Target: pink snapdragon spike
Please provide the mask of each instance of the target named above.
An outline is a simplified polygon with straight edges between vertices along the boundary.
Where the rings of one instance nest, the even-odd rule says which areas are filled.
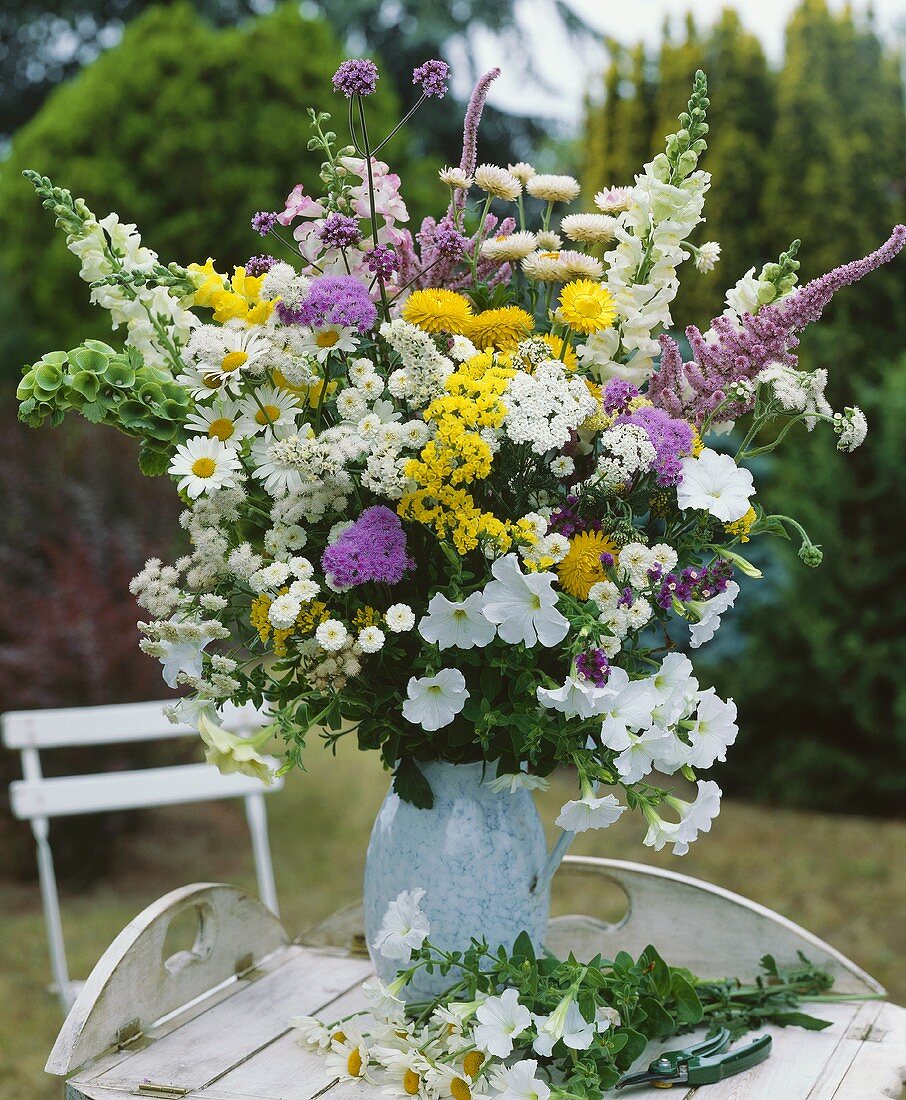
[[[711,329],[717,338],[706,340],[698,328],[691,326],[685,331],[694,355],[693,361],[683,363],[679,347],[673,339],[665,335],[660,338],[662,353],[659,368],[649,386],[648,397],[672,416],[690,418],[699,426],[724,402],[727,389],[734,382],[752,379],[770,363],[779,363],[792,367],[798,362],[795,352],[802,330],[819,319],[836,291],[859,280],[896,256],[906,243],[906,226],[897,225],[886,242],[868,256],[841,266],[799,288],[779,303],[765,306],[755,314],[743,314],[741,330],[730,317],[722,316],[713,321]],[[720,414],[729,421],[752,409],[751,400],[734,402]]]
[[[302,184],[297,184],[286,199],[284,211],[277,215],[276,219],[281,225],[288,226],[298,217],[318,218],[323,216],[325,212],[322,206],[309,196],[304,194],[304,188]]]

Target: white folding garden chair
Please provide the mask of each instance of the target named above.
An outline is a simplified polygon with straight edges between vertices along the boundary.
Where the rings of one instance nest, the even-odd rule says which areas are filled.
[[[38,751],[75,746],[96,746],[164,740],[196,734],[191,726],[170,724],[161,709],[173,700],[91,707],[10,712],[0,716],[3,745],[21,753],[23,778],[10,784],[11,811],[16,818],[29,821],[36,841],[39,879],[47,930],[54,985],[64,1011],[68,1011],[80,984],[70,981],[65,953],[59,900],[49,836],[49,818],[69,815],[127,810],[240,797],[244,799],[261,901],[276,915],[278,910],[263,794],[283,787],[278,779],[269,788],[253,777],[240,774],[223,775],[212,765],[197,763],[165,767],[44,778]],[[233,732],[247,735],[261,728],[268,720],[252,707],[226,709],[222,723]]]

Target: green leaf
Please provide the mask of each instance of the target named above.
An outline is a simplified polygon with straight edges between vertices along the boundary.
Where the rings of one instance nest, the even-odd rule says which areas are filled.
[[[99,423],[103,421],[106,413],[104,405],[96,401],[90,401],[83,404],[79,410],[82,416],[92,423]]]
[[[674,971],[672,975],[672,993],[676,1003],[677,1016],[680,1023],[689,1024],[699,1023],[703,1016],[703,1007],[695,989],[683,975]]]
[[[675,1032],[675,1023],[672,1017],[658,1000],[652,997],[642,997],[639,1002],[639,1006],[647,1015],[641,1030],[651,1039],[665,1037]]]
[[[647,971],[661,1000],[665,1000],[671,992],[671,981],[670,970],[653,945],[648,945],[640,957],[639,962]]]
[[[618,1064],[627,1068],[643,1053],[648,1044],[647,1038],[639,1032],[631,1028],[620,1029],[619,1034],[627,1035],[627,1041],[620,1054]]]
[[[139,452],[139,465],[142,473],[146,476],[159,476],[167,472],[170,461],[169,455],[153,448],[143,443]]]
[[[410,803],[420,809],[431,809],[435,803],[431,787],[421,770],[411,757],[404,757],[400,762],[394,776],[393,789],[402,800]]]
[[[533,943],[527,931],[523,930],[518,935],[513,945],[512,954],[514,961],[519,961],[526,959],[534,963],[536,959]]]
[[[820,1019],[801,1012],[791,1011],[781,1011],[765,1017],[773,1024],[781,1027],[794,1026],[800,1027],[808,1030],[819,1031],[831,1026],[832,1021]]]

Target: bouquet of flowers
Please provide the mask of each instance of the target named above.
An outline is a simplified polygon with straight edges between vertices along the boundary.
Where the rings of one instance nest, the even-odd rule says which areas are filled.
[[[401,798],[425,808],[433,799],[420,762],[494,762],[499,788],[540,787],[557,766],[573,767],[580,788],[557,820],[571,832],[610,825],[629,807],[645,817],[647,845],[683,853],[719,812],[720,789],[700,776],[724,757],[737,736],[736,707],[697,681],[681,640],[694,649],[711,639],[739,593],[738,578],[761,576],[741,551],[756,535],[796,536],[805,565],[819,565],[821,552],[794,518],[769,514],[757,499],[748,460],[771,451],[797,425],[829,424],[840,450],[855,450],[866,436],[866,419],[855,405],[835,412],[824,397],[826,373],[797,369],[797,339],[838,290],[894,257],[906,239],[902,225],[877,252],[798,287],[797,241],[774,263],[747,272],[727,294],[727,309],[706,331],[686,329],[690,358],[668,332],[682,263],[708,273],[720,257],[717,243],[691,244],[711,181],[698,164],[706,148],[707,85],[700,72],[677,130],[633,183],[596,193],[593,212],[565,212],[581,192],[571,175],[538,173],[530,164],[479,163],[476,136],[495,69],[479,80],[467,108],[461,163],[440,172],[444,203],[413,235],[398,176],[379,157],[390,136],[369,132],[366,107],[380,74],[371,60],[351,59],[333,77],[351,140],[342,147],[327,114],[311,112],[311,150],[322,159],[320,196],[294,186],[281,211],[255,213],[251,226],[288,260],[261,253],[227,274],[213,262],[164,265],[114,213],[98,220],[83,202],[34,173],[27,174],[81,263],[81,275],[125,339],[120,348],[96,341],[49,354],[27,369],[18,390],[21,418],[29,424],[58,423],[70,409],[139,438],[143,472],[173,478],[192,551],[171,565],[150,559],[131,585],[149,620],[140,624],[142,650],[161,661],[167,685],[188,690],[170,714],[199,728],[210,762],[268,778],[264,738],[284,741],[283,771],[302,764],[306,736],[316,729],[328,744],[353,733],[362,749],[379,749]],[[257,740],[238,739],[217,721],[227,702],[269,706],[274,724]],[[432,59],[412,73],[420,102],[446,93],[447,65]],[[695,801],[682,800],[649,779],[653,771],[697,782]]]

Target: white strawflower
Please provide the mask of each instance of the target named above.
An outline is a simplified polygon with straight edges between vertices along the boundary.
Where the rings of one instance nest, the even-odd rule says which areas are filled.
[[[463,190],[467,190],[473,185],[474,180],[470,177],[459,167],[445,167],[438,172],[439,180],[444,184],[453,188]]]
[[[301,602],[292,595],[288,593],[279,596],[271,602],[268,612],[268,618],[271,624],[278,630],[290,629],[294,625],[301,608]]]
[[[504,168],[486,163],[479,166],[475,172],[474,181],[477,186],[492,196],[509,201],[515,201],[522,192],[522,185],[518,179]]]
[[[543,250],[558,251],[562,246],[562,239],[556,232],[549,230],[542,230],[537,233],[538,247]]]
[[[569,203],[580,194],[581,188],[579,182],[574,178],[567,175],[537,174],[526,182],[526,190],[532,196],[545,201]]]
[[[604,214],[614,215],[629,209],[631,204],[632,188],[627,186],[607,187],[594,195],[595,206]]]
[[[407,632],[415,626],[415,616],[410,606],[404,603],[396,603],[387,608],[384,616],[386,624],[391,631],[395,633]]]
[[[516,177],[524,186],[530,178],[536,175],[536,170],[532,165],[526,162],[518,162],[515,164],[509,164],[508,169],[512,175]]]
[[[537,238],[534,233],[527,231],[520,231],[489,238],[481,244],[480,254],[484,258],[498,262],[508,262],[522,260],[537,248]]]
[[[721,247],[718,242],[710,241],[700,245],[694,257],[694,265],[699,272],[703,273],[707,273],[713,270],[720,258],[721,252]]]
[[[584,243],[592,243],[607,242],[613,240],[615,236],[616,219],[604,214],[584,213],[566,215],[561,221],[560,229],[569,240]]]
[[[561,250],[559,254],[559,263],[566,279],[570,280],[585,278],[596,280],[600,279],[604,271],[604,266],[601,260],[581,252],[573,250]]]
[[[330,618],[319,624],[315,632],[315,638],[322,648],[329,652],[335,652],[343,648],[348,639],[348,632],[344,624],[337,620]]]
[[[366,626],[358,634],[358,643],[363,652],[371,654],[379,651],[383,646],[385,642],[385,633],[376,626]]]
[[[540,282],[564,282],[567,278],[564,267],[560,260],[561,253],[557,250],[546,251],[536,250],[525,257],[522,262],[522,269],[527,278]]]

